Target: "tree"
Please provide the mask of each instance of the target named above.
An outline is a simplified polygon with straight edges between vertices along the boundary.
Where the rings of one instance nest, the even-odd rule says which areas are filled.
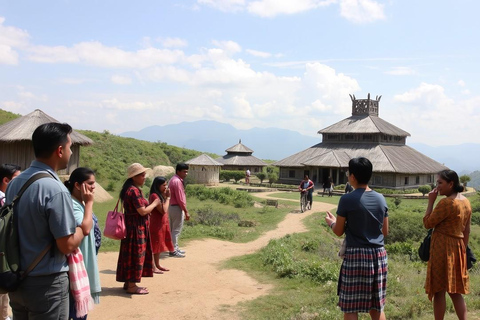
[[[471,180],[470,176],[466,175],[463,175],[459,177],[460,181],[466,189],[467,185],[467,184],[470,180],[471,182]]]
[[[431,191],[431,189],[430,185],[423,185],[418,187],[418,191],[422,193],[423,196],[426,196],[424,195]]]
[[[271,187],[272,185],[272,184],[278,180],[278,175],[275,173],[273,172],[268,175],[268,179],[270,184]]]
[[[264,172],[260,172],[256,174],[257,178],[260,180],[260,184],[263,184],[263,182],[266,178],[267,177],[265,173]]]

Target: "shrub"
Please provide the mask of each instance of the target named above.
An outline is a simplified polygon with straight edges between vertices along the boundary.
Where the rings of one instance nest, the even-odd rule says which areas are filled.
[[[273,172],[273,173],[268,174],[268,178],[270,186],[272,186],[272,184],[278,180],[278,176],[277,174]]]
[[[107,186],[106,189],[106,191],[114,191],[115,189],[115,183],[112,181],[110,181]]]
[[[202,201],[208,199],[216,201],[222,204],[235,206],[237,208],[244,208],[253,206],[254,202],[253,197],[249,194],[247,192],[234,190],[228,187],[220,188],[208,188],[202,185],[188,185],[186,188],[186,192],[187,196],[195,197]]]
[[[400,205],[402,201],[402,199],[398,197],[395,197],[394,200],[394,205],[398,208]]]
[[[423,196],[426,196],[424,195],[428,193],[432,190],[430,186],[431,185],[424,185],[419,187],[418,186],[418,191],[422,193]]]
[[[212,207],[207,206],[196,211],[196,215],[197,214],[195,218],[199,224],[210,226],[219,226],[223,223],[227,221],[239,221],[240,219],[239,215],[235,213],[224,213],[213,211]]]
[[[422,221],[419,215],[413,214],[409,212],[397,212],[389,216],[389,233],[387,237],[385,237],[385,243],[391,244],[397,242],[419,241],[425,237],[426,231],[423,226]]]
[[[256,174],[257,178],[259,179],[261,184],[262,184],[264,180],[265,180],[267,176],[266,173],[262,172],[260,172]]]

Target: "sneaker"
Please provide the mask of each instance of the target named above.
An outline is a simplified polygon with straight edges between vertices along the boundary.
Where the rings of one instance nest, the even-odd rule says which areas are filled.
[[[176,251],[182,254],[185,254],[186,252],[186,251],[179,249],[176,250]]]
[[[178,251],[173,251],[175,252],[169,252],[169,255],[170,257],[183,258],[186,256]]]

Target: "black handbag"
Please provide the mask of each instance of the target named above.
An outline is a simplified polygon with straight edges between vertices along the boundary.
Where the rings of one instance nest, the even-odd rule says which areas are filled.
[[[426,236],[420,245],[419,250],[418,248],[418,253],[421,260],[426,262],[429,260],[430,254],[431,234],[432,236],[433,229],[429,229]]]

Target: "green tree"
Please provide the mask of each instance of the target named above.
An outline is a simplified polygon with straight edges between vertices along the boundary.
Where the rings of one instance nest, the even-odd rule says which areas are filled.
[[[467,187],[467,184],[470,180],[471,182],[471,179],[469,175],[463,175],[459,177],[460,181],[463,185],[465,187]]]
[[[257,178],[260,180],[260,184],[263,184],[263,182],[267,177],[266,173],[262,172],[260,172],[256,174]]]
[[[424,195],[431,191],[431,189],[430,185],[423,185],[418,187],[418,191],[422,193],[423,196],[426,196]]]
[[[278,176],[275,172],[271,172],[273,173],[268,174],[268,178],[270,185],[270,186],[278,180]]]

